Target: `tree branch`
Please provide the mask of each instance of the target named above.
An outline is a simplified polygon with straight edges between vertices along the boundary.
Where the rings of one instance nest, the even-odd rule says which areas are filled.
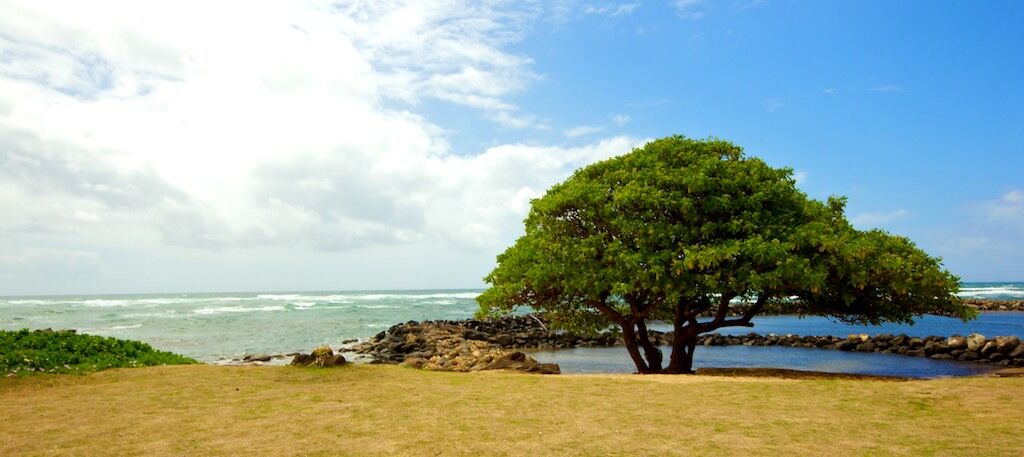
[[[763,291],[759,293],[756,301],[740,318],[734,319],[726,319],[719,321],[716,317],[715,321],[700,324],[700,333],[714,330],[722,327],[735,326],[752,327],[751,319],[760,312],[767,301],[773,294],[768,291]]]

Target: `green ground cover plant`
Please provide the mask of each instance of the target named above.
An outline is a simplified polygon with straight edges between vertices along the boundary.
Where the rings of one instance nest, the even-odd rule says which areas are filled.
[[[156,350],[146,343],[77,333],[72,330],[35,330],[23,329],[16,331],[0,331],[0,373],[19,376],[37,373],[86,373],[111,368],[163,365],[194,364],[198,362],[190,358],[168,352]]]

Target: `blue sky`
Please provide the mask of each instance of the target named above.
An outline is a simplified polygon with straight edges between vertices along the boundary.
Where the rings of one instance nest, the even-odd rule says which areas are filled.
[[[848,216],[860,228],[877,227],[908,236],[968,281],[1024,280],[1024,27],[1024,6],[1019,2],[646,1],[626,2],[524,0],[519,2],[306,0],[281,2],[53,4],[14,0],[0,5],[0,213],[0,295],[13,294],[480,287],[498,253],[519,236],[529,201],[582,165],[626,152],[647,140],[674,134],[727,138],[774,165],[796,169],[800,188],[816,199],[835,194],[849,196]]]
[[[574,143],[616,132],[652,139],[677,132],[694,137],[715,136],[731,140],[773,164],[806,173],[799,187],[818,199],[833,194],[849,196],[849,214],[868,226],[877,226],[909,236],[933,253],[943,254],[967,280],[1024,278],[1020,233],[995,234],[976,229],[987,205],[1024,185],[1024,58],[1024,4],[1010,2],[811,2],[766,0],[757,2],[696,2],[691,7],[700,17],[681,18],[672,2],[599,3],[614,12],[621,5],[638,5],[628,15],[585,14],[570,23],[538,25],[516,49],[532,57],[539,80],[514,100],[551,122],[549,131],[509,132],[483,122],[452,137],[470,151],[498,138],[507,141]],[[956,238],[991,237],[993,245],[985,260],[958,248]],[[565,131],[580,126],[594,127],[594,133],[566,139]]]

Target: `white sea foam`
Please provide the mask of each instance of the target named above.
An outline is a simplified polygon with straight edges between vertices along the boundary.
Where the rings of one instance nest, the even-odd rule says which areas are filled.
[[[441,305],[451,305],[457,303],[453,300],[430,300],[423,303],[426,303],[424,304]]]
[[[142,324],[134,324],[132,325],[123,325],[113,326],[108,329],[110,330],[125,330],[138,328],[142,327]]]
[[[391,300],[412,300],[435,299],[475,299],[479,294],[479,292],[457,292],[451,293],[410,294],[396,293],[339,294],[321,295],[299,294],[263,294],[257,295],[258,299],[266,300],[287,301],[306,301],[329,302],[366,301]]]
[[[55,304],[61,302],[57,300],[26,299],[20,299],[18,300],[10,300],[4,301],[8,304],[15,305],[40,305]]]
[[[77,300],[69,302],[87,307],[99,308],[116,307],[154,307],[172,305],[237,302],[252,299],[247,297],[167,297],[145,298],[104,298]]]
[[[976,297],[980,298],[996,296],[1006,296],[1024,299],[1024,288],[1012,286],[995,286],[991,287],[965,287],[960,289],[959,296],[964,297]]]
[[[265,306],[261,307],[215,307],[198,309],[193,311],[194,314],[205,315],[213,315],[233,313],[265,312],[276,311],[285,311],[284,306]]]

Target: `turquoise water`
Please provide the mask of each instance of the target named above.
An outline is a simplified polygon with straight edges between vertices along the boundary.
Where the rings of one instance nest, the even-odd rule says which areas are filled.
[[[411,291],[307,292],[133,295],[37,297],[0,297],[0,329],[41,328],[72,328],[86,333],[141,340],[158,348],[185,354],[207,362],[251,353],[283,353],[308,350],[320,343],[336,345],[348,338],[366,338],[396,323],[411,320],[459,319],[471,317],[476,308],[475,298],[480,290],[421,290]],[[823,318],[797,318],[793,316],[769,316],[756,319],[754,329],[741,328],[733,331],[744,333],[754,330],[760,333],[834,334],[842,336],[851,333],[906,333],[912,335],[944,335],[976,332],[988,335],[1024,335],[1024,313],[985,313],[978,320],[965,324],[954,319],[931,316],[924,317],[914,326],[851,327]],[[1024,299],[1024,283],[965,283],[962,295],[969,298]]]

